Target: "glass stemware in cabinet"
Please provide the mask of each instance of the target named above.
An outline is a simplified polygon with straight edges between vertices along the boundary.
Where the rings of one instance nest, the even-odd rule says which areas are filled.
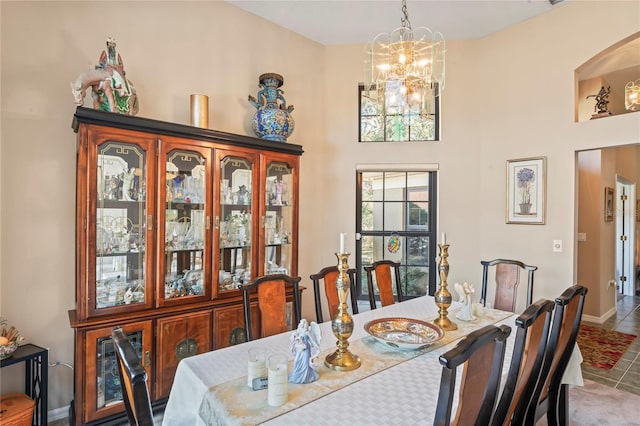
[[[242,284],[248,282],[252,279],[252,268],[251,264],[253,235],[252,222],[253,214],[252,207],[253,170],[254,164],[250,159],[229,155],[223,157],[220,162],[220,184],[219,249],[218,268],[219,272],[218,291],[223,292],[236,289]]]
[[[146,176],[146,153],[141,147],[131,144],[111,142],[99,145],[97,156],[96,190],[97,194],[96,209],[95,284],[95,308],[100,309],[145,303],[145,272],[146,242],[145,238],[146,196],[145,180]]]
[[[169,151],[166,157],[165,187],[164,236],[164,299],[167,300],[192,296],[200,296],[204,294],[206,211],[206,185],[205,158],[198,152],[176,149]]]
[[[293,171],[287,164],[279,162],[270,162],[267,166],[266,174],[265,197],[264,239],[265,243],[264,264],[264,274],[289,274],[291,270],[292,255],[291,240],[292,236],[293,216],[291,195],[293,186]]]

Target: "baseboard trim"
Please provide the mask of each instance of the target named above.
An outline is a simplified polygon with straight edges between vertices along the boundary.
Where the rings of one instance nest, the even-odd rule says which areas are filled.
[[[590,322],[601,324],[611,317],[616,314],[617,310],[615,306],[601,316],[599,317],[588,315],[583,314],[582,317],[583,320]]]
[[[47,414],[48,420],[48,422],[56,421],[61,420],[68,418],[69,409],[69,405],[51,410],[49,410]]]

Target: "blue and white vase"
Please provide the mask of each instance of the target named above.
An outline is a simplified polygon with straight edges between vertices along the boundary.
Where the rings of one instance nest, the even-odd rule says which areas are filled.
[[[283,92],[280,88],[284,81],[281,75],[274,73],[268,73],[260,75],[259,79],[261,90],[257,91],[257,99],[249,94],[248,101],[258,109],[253,116],[251,122],[252,129],[258,137],[267,140],[285,142],[294,130],[295,122],[291,114],[294,109],[293,104],[287,107]]]

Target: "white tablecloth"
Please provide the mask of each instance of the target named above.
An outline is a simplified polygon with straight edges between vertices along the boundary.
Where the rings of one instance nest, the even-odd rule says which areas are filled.
[[[438,395],[442,368],[438,361],[439,355],[457,344],[458,339],[446,345],[380,372],[266,422],[274,425],[293,424],[298,425],[309,424],[320,425],[351,424],[355,425],[432,424]],[[194,356],[183,360],[179,363],[162,424],[170,426],[207,424],[199,417],[200,406],[211,388],[245,375],[247,371],[247,349],[252,346],[261,346],[272,352],[288,353],[290,332],[243,344]],[[405,317],[431,320],[437,318],[437,309],[431,296],[425,296],[354,316],[354,333],[348,341],[352,342],[367,335],[362,326],[369,320],[384,317]],[[329,321],[321,324],[322,334],[321,350],[326,351],[335,348],[336,339],[331,332],[331,325]],[[507,372],[515,334],[515,329],[509,339],[507,347],[504,374]],[[449,310],[449,318],[462,325],[454,316],[460,305],[455,302]],[[499,322],[513,327],[515,318],[514,314]]]

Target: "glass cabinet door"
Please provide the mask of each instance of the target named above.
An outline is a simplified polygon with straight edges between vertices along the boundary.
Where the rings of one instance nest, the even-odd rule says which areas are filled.
[[[159,170],[161,186],[160,197],[161,210],[159,220],[159,245],[165,249],[160,250],[159,267],[159,281],[163,287],[158,289],[158,306],[173,303],[192,302],[196,299],[210,299],[211,287],[204,284],[209,282],[211,249],[210,226],[210,170],[206,169],[210,161],[211,149],[183,145],[169,141],[163,140],[161,145]],[[161,277],[165,278],[160,282]]]
[[[254,273],[252,266],[253,250],[254,185],[255,157],[234,152],[224,151],[218,151],[219,167],[219,235],[218,272],[218,294],[237,289],[239,285],[251,281]]]
[[[95,176],[89,181],[97,186],[89,188],[89,224],[93,221],[92,215],[95,214],[95,234],[90,234],[88,250],[89,255],[88,296],[90,314],[106,314],[149,307],[152,302],[150,275],[152,246],[153,242],[151,233],[147,232],[149,208],[149,175],[153,173],[152,157],[148,151],[153,148],[142,141],[139,144],[110,140],[90,146],[90,158],[96,159],[89,166],[89,174]],[[95,235],[95,243],[90,240]]]
[[[94,376],[86,378],[86,409],[83,423],[92,421],[98,418],[117,413],[123,410],[123,397],[115,350],[111,334],[112,326],[88,332],[86,336],[87,352],[95,357],[90,363],[95,363]],[[151,321],[142,321],[125,325],[123,328],[141,360],[143,366],[147,372],[148,377],[151,377],[152,365],[151,343],[153,334]],[[147,384],[150,386],[150,379]]]
[[[293,197],[295,193],[293,168],[288,163],[277,161],[266,162],[265,178],[264,213],[264,255],[262,269],[264,274],[295,274],[297,271],[292,271],[293,257],[294,205]]]

